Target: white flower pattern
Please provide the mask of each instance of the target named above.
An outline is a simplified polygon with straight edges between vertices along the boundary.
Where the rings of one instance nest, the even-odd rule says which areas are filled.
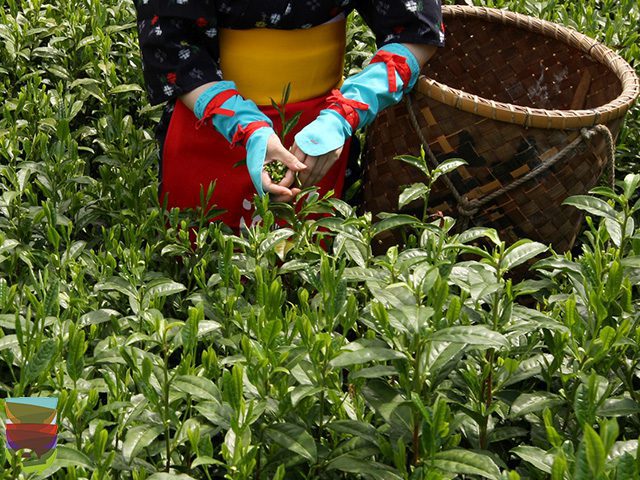
[[[340,14],[348,15],[354,9],[359,12],[375,34],[378,46],[393,42],[444,44],[444,32],[442,25],[441,1],[437,0],[274,0],[267,2],[256,2],[228,0],[134,0],[138,16],[137,23],[145,83],[152,104],[167,103],[156,132],[156,139],[163,145],[176,97],[205,83],[224,79],[219,60],[218,36],[220,28],[257,28],[306,29],[325,23]],[[243,199],[239,227],[246,229],[261,221],[250,199]],[[314,193],[307,201],[318,195]]]
[[[341,13],[348,14],[352,9],[357,9],[375,33],[378,45],[395,42],[444,44],[444,33],[441,28],[441,2],[437,0],[275,0],[268,2],[248,2],[237,2],[230,0],[134,0],[138,15],[138,30],[147,90],[153,104],[175,99],[177,95],[206,82],[221,80],[222,76],[219,69],[218,30],[221,26],[235,28],[253,28],[258,27],[290,29],[298,28],[307,29],[326,22]],[[159,13],[165,10],[172,12],[170,16]],[[166,87],[167,78],[171,78],[170,87]]]

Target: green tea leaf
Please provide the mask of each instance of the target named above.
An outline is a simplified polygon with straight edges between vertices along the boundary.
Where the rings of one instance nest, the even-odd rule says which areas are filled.
[[[290,393],[291,397],[291,404],[294,408],[301,401],[306,398],[317,395],[324,390],[321,387],[309,385],[299,385],[294,388]]]
[[[374,347],[365,347],[354,351],[345,351],[341,353],[335,358],[330,361],[329,365],[333,367],[342,367],[350,365],[359,364],[375,361],[397,360],[406,359],[406,356],[400,352],[386,348]]]
[[[519,446],[509,450],[527,462],[530,463],[543,472],[550,474],[551,472],[554,459],[553,455],[546,452],[538,447],[528,446]]]
[[[351,436],[358,436],[359,438],[363,438],[374,444],[377,442],[376,429],[371,424],[360,421],[344,419],[346,420],[339,420],[333,421],[327,424],[326,427],[338,433]]]
[[[629,453],[625,453],[625,454],[621,456],[617,464],[616,469],[616,475],[615,480],[625,480],[634,478],[638,478],[639,473],[636,460],[633,455]]]
[[[584,195],[576,195],[568,198],[561,204],[566,205],[570,205],[585,211],[598,217],[602,217],[617,221],[617,215],[615,210],[605,201],[595,197]]]
[[[148,446],[162,433],[163,429],[161,425],[138,425],[128,430],[122,448],[123,457],[126,462],[130,463],[132,459],[136,457],[142,450]]]
[[[436,453],[434,457],[433,464],[437,468],[446,472],[458,475],[462,474],[469,475],[477,475],[487,479],[500,480],[500,470],[493,460],[488,456],[468,450],[458,449],[452,449]]]
[[[84,365],[84,356],[87,346],[85,340],[85,332],[80,329],[75,334],[69,343],[69,349],[67,357],[67,371],[71,379],[75,381],[81,378]]]
[[[234,364],[231,371],[225,371],[223,375],[222,381],[224,397],[236,411],[240,410],[242,408],[243,398],[243,367],[238,364]]]
[[[558,395],[547,392],[537,392],[533,393],[525,393],[518,396],[511,406],[510,417],[514,418],[525,415],[529,413],[533,413],[540,412],[546,408],[552,408],[565,404],[565,400]]]
[[[607,460],[609,462],[614,462],[619,459],[626,454],[634,455],[638,449],[638,440],[626,440],[622,441],[615,442],[611,450],[608,455]]]
[[[180,375],[172,382],[172,387],[179,391],[203,400],[221,400],[220,392],[217,386],[208,378],[191,375]]]
[[[435,342],[446,342],[466,344],[477,347],[490,348],[496,348],[507,347],[509,343],[506,337],[497,332],[490,330],[486,327],[481,325],[470,325],[468,326],[457,326],[445,328],[434,332],[430,337],[430,341]]]
[[[408,155],[403,155],[394,157],[395,160],[399,160],[405,162],[421,171],[425,176],[430,177],[430,173],[428,168],[422,159],[419,157]]]
[[[379,222],[375,223],[373,228],[374,236],[384,231],[401,226],[409,225],[413,225],[419,222],[417,218],[409,215],[401,214],[395,214],[391,216],[386,218],[385,218]]]
[[[603,404],[598,408],[597,413],[598,416],[607,417],[612,417],[636,415],[640,412],[640,405],[635,401],[630,398],[609,398],[604,400]]]
[[[640,174],[630,174],[632,173],[626,175],[623,181],[624,194],[627,199],[631,199],[634,193],[638,188],[640,184]]]
[[[299,455],[313,463],[317,462],[317,450],[315,442],[312,436],[303,428],[297,424],[287,423],[277,423],[267,428],[266,433],[272,440],[282,447]]]
[[[47,316],[57,315],[59,311],[59,280],[56,278],[54,278],[49,287],[46,293],[44,301],[44,315]]]
[[[492,228],[480,227],[473,227],[461,233],[457,238],[457,242],[462,243],[466,243],[474,240],[478,238],[484,237],[488,238],[496,245],[500,245],[501,241],[496,230]]]
[[[56,463],[64,467],[74,466],[75,467],[82,467],[91,470],[95,469],[94,463],[88,456],[69,445],[58,445],[56,448]]]
[[[287,228],[280,228],[269,233],[266,239],[262,241],[259,247],[259,252],[262,256],[269,251],[273,250],[280,242],[287,239],[296,233],[291,229]]]
[[[563,454],[558,454],[553,461],[551,472],[551,480],[564,480],[567,469],[567,462]]]
[[[208,456],[203,456],[201,455],[196,458],[191,464],[191,468],[194,469],[199,466],[206,465],[214,465],[225,466],[226,464],[225,463],[221,461]]]
[[[439,176],[447,174],[462,166],[469,164],[464,160],[460,158],[452,158],[446,160],[441,163],[434,169],[433,174],[434,179],[438,178]]]
[[[342,455],[337,458],[329,462],[326,467],[327,470],[336,470],[349,473],[365,475],[366,478],[371,478],[375,480],[402,480],[402,477],[396,473],[387,465],[377,462],[360,458],[350,455]]]
[[[180,292],[186,290],[186,287],[180,283],[174,281],[169,279],[159,279],[161,280],[156,280],[147,285],[146,288],[145,298],[150,299],[158,297],[163,297],[175,294]]]
[[[145,90],[140,86],[136,84],[123,84],[117,86],[113,88],[108,92],[111,94],[116,94],[130,92],[141,92]]]
[[[47,370],[53,358],[57,352],[57,342],[52,339],[46,339],[40,346],[35,355],[28,359],[26,370],[26,378],[28,382],[36,380]]]
[[[583,440],[589,466],[594,478],[596,478],[604,471],[605,465],[605,449],[602,441],[598,435],[589,424],[584,426],[584,436]]]
[[[18,346],[18,340],[17,335],[14,334],[10,334],[0,338],[0,351]]]
[[[195,478],[186,474],[167,473],[161,472],[156,472],[146,479],[149,480],[196,480]]]
[[[115,310],[109,309],[101,309],[92,311],[85,314],[80,317],[79,325],[83,327],[93,325],[104,323],[110,321],[114,317],[119,317],[120,313]]]
[[[415,183],[410,186],[405,188],[404,188],[398,199],[398,208],[401,209],[407,205],[417,199],[422,198],[425,194],[429,192],[430,188],[426,185],[422,183]]]
[[[360,378],[378,378],[397,375],[398,371],[395,367],[391,366],[381,365],[376,365],[376,366],[365,368],[355,371],[351,371],[349,374],[349,378],[353,380]]]
[[[524,263],[530,259],[548,250],[548,247],[538,242],[533,242],[527,241],[523,243],[518,242],[506,250],[502,260],[501,266],[504,271],[508,271],[515,267]]]

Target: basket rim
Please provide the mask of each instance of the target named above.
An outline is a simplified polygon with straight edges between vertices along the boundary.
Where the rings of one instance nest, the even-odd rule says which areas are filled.
[[[622,91],[618,97],[609,102],[594,109],[572,110],[547,109],[527,107],[488,99],[440,83],[422,74],[419,78],[415,90],[433,99],[458,109],[492,119],[520,125],[527,127],[569,129],[581,128],[609,122],[625,115],[640,93],[640,81],[634,69],[616,52],[598,41],[571,28],[538,18],[501,9],[482,7],[455,5],[447,5],[442,7],[444,17],[480,18],[492,23],[500,23],[517,27],[561,41],[589,55],[596,61],[610,69],[619,79],[622,85]]]

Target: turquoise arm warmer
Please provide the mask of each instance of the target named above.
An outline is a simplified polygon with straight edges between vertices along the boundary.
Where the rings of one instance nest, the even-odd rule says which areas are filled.
[[[406,92],[410,91],[417,81],[420,71],[418,61],[408,48],[398,42],[384,46],[378,50],[367,67],[357,74],[346,79],[339,91],[334,90],[328,100],[334,103],[329,107],[321,111],[317,118],[298,133],[295,137],[296,144],[307,155],[317,156],[322,155],[341,147],[350,136],[358,129],[363,128],[372,123],[378,113],[391,105],[398,103]]]
[[[237,92],[235,83],[231,81],[220,81],[202,93],[195,102],[194,113],[201,124],[212,118],[212,124],[233,146],[240,144],[246,147],[247,155],[247,166],[250,176],[258,194],[262,197],[265,193],[262,187],[262,172],[266,155],[268,138],[274,133],[273,124],[269,118],[261,112],[253,101],[245,99]]]

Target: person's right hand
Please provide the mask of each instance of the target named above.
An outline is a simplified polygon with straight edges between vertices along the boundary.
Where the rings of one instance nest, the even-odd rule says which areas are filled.
[[[295,173],[304,170],[308,167],[300,161],[296,156],[285,148],[276,134],[272,134],[267,141],[267,149],[264,164],[276,161],[280,162],[288,168],[283,179],[278,183],[273,182],[269,174],[265,171],[263,165],[262,176],[262,182],[265,192],[271,193],[271,200],[276,201],[291,202],[300,191],[300,188],[289,188],[293,183],[295,179]]]

